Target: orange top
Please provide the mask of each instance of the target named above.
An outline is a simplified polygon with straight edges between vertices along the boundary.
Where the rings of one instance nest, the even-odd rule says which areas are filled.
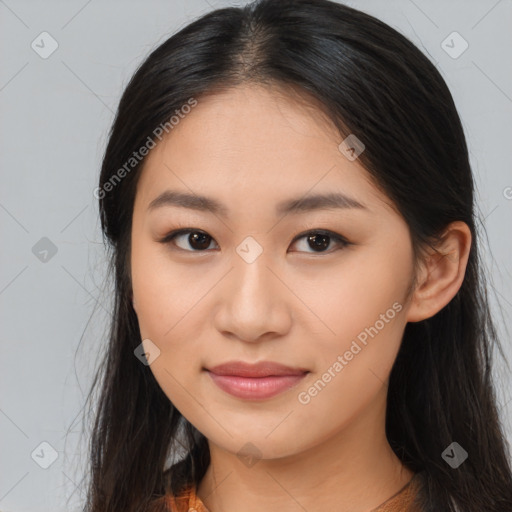
[[[370,512],[422,512],[420,504],[415,501],[421,484],[421,480],[420,473],[416,473],[410,481],[400,490],[376,508],[372,509]],[[197,495],[195,487],[189,487],[179,496],[175,498],[170,495],[166,497],[166,504],[169,511],[174,512],[209,512],[205,505]]]

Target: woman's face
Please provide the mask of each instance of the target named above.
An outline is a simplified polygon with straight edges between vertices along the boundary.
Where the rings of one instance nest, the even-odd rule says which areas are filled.
[[[371,428],[362,418],[383,421],[388,377],[400,344],[408,313],[407,293],[413,277],[413,257],[409,230],[404,220],[389,205],[389,199],[376,188],[351,151],[338,148],[342,140],[327,119],[284,96],[259,87],[245,86],[200,100],[148,155],[138,185],[133,215],[131,263],[134,302],[145,350],[152,355],[150,368],[165,394],[186,418],[214,444],[234,454],[250,447],[262,458],[277,458],[296,454],[316,446],[352,426]],[[235,360],[247,363],[274,362],[295,369],[298,375],[257,377],[216,377],[206,369]],[[172,230],[189,229],[188,233],[163,241]],[[340,194],[337,200],[325,201],[320,196]],[[205,195],[212,204],[198,198]]]

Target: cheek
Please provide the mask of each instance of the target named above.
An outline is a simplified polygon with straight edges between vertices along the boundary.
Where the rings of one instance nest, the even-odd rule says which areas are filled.
[[[150,339],[160,350],[159,356],[151,365],[151,370],[163,391],[179,410],[189,415],[194,414],[194,404],[190,401],[191,393],[197,385],[197,378],[201,373],[205,351],[201,344],[205,337],[204,332],[207,316],[203,308],[207,294],[219,279],[216,272],[200,271],[198,265],[185,266],[170,262],[160,247],[138,246],[132,250],[132,282],[134,295],[137,299],[137,316],[142,339]]]
[[[319,387],[328,382],[325,388],[332,391],[322,392],[323,396],[320,400],[348,401],[350,397],[363,399],[362,394],[376,391],[388,377],[399,349],[405,324],[405,307],[403,303],[412,268],[407,265],[407,254],[398,254],[399,248],[393,252],[383,250],[371,253],[359,254],[347,263],[347,269],[341,268],[329,273],[329,282],[315,281],[308,289],[301,292],[301,296],[308,297],[308,305],[315,314],[310,316],[317,325],[308,326],[311,332],[323,333],[315,336],[314,351],[311,355],[316,362],[315,369],[321,379]]]
[[[210,279],[203,277],[198,277],[197,270],[186,270],[183,266],[172,264],[165,255],[165,248],[150,244],[144,246],[133,246],[131,267],[133,292],[137,302],[137,315],[142,336],[153,337],[161,342],[172,339],[174,334],[194,317],[194,308],[204,293]]]
[[[334,333],[316,336],[314,348],[310,355],[315,362],[314,377],[297,391],[294,419],[297,426],[309,440],[321,438],[348,424],[374,403],[376,408],[372,414],[378,414],[382,405],[377,406],[378,400],[385,400],[387,380],[399,349],[404,327],[404,308],[398,299],[401,295],[389,282],[390,288],[375,288],[371,280],[362,281],[352,294],[347,291],[329,295],[329,300],[323,297],[324,309],[318,312],[327,318]],[[330,423],[319,425],[309,420],[313,418],[330,418]]]
[[[306,298],[306,302],[312,313],[312,321],[318,324],[314,331],[326,333],[321,338],[331,345],[333,340],[338,339],[342,344],[344,340],[355,338],[368,327],[378,322],[378,329],[387,332],[400,322],[401,316],[398,311],[404,309],[403,301],[409,277],[407,265],[398,265],[393,261],[374,261],[374,257],[367,258],[363,256],[352,260],[327,273],[323,276],[317,276],[301,289],[296,287],[299,296]],[[379,329],[384,325],[384,329]]]

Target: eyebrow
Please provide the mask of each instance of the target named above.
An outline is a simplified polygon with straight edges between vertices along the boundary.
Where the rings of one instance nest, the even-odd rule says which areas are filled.
[[[276,214],[281,215],[306,212],[323,209],[357,209],[369,211],[368,207],[354,199],[342,193],[328,193],[322,194],[309,195],[303,198],[296,198],[288,199],[278,203],[276,207]],[[200,211],[206,211],[226,218],[230,212],[227,207],[215,199],[200,195],[171,190],[166,190],[151,201],[148,207],[148,212],[164,207],[175,206]]]

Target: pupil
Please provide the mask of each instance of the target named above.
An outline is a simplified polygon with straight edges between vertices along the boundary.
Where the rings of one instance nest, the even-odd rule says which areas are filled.
[[[189,236],[189,242],[191,246],[195,249],[204,249],[208,247],[209,243],[209,236],[205,234],[194,232],[196,233],[191,233]]]
[[[313,235],[308,236],[308,242],[313,243],[312,248],[315,249],[320,248],[325,249],[329,244],[329,236],[324,234],[317,234]]]

